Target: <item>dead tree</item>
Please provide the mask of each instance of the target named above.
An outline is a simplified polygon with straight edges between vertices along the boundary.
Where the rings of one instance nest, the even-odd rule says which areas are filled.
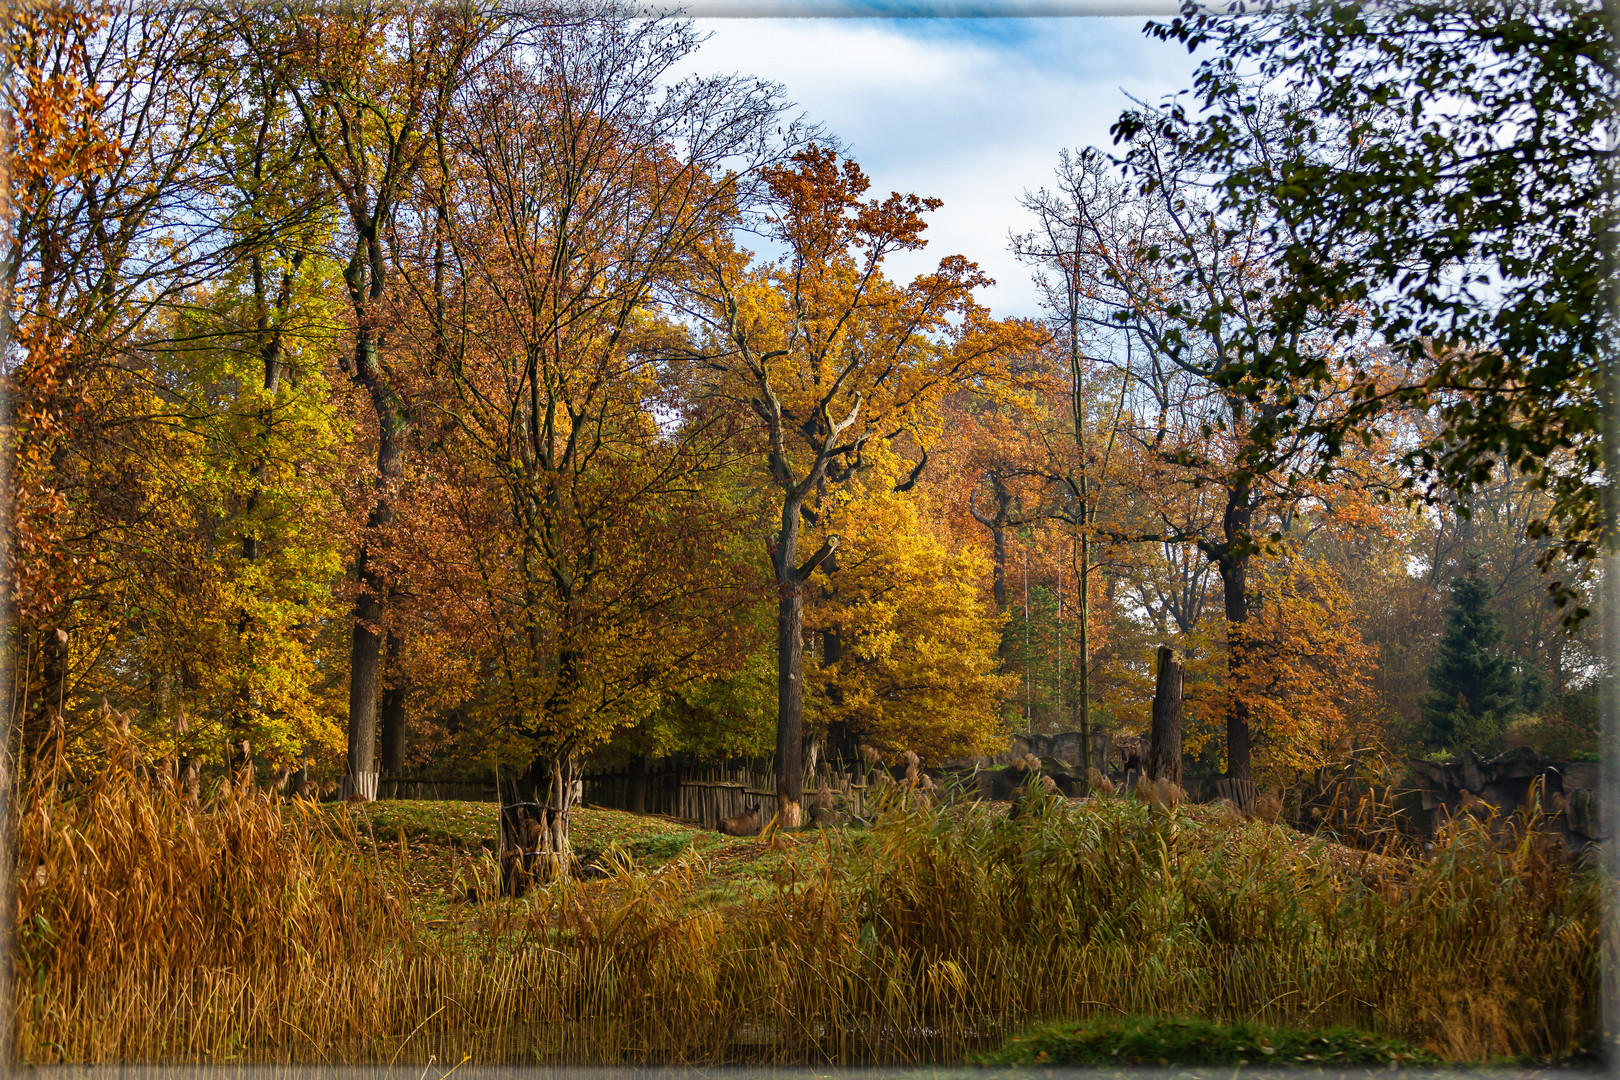
[[[1183,665],[1173,658],[1171,647],[1161,645],[1157,651],[1156,676],[1156,690],[1152,705],[1151,740],[1148,775],[1152,780],[1166,779],[1179,786],[1182,782],[1182,723]]]

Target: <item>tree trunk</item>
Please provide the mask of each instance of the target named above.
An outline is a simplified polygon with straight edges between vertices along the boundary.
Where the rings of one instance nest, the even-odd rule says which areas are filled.
[[[1083,531],[1078,542],[1079,565],[1077,574],[1079,595],[1079,686],[1077,707],[1082,750],[1081,770],[1083,776],[1089,777],[1089,771],[1092,766],[1089,714],[1089,539]]]
[[[993,468],[986,473],[990,480],[996,503],[994,513],[987,515],[979,512],[970,494],[969,509],[973,518],[990,532],[993,544],[993,593],[997,614],[1005,614],[1008,604],[1008,595],[1006,571],[1007,559],[1006,529],[1011,519],[1013,496],[1003,476]],[[997,650],[998,660],[1004,664],[1009,658],[1010,649],[1009,628],[1004,625]]]
[[[376,799],[378,774],[376,764],[377,707],[381,665],[382,637],[373,628],[382,614],[381,604],[373,593],[366,591],[355,604],[352,643],[346,769],[342,793],[344,798],[357,796],[366,802]],[[363,564],[367,553],[363,547],[360,556]]]
[[[405,701],[407,691],[400,668],[400,656],[403,644],[398,634],[390,629],[386,639],[387,666],[389,678],[379,709],[379,721],[381,732],[382,773],[398,779],[404,771],[405,759]]]
[[[803,747],[802,676],[803,591],[796,564],[799,506],[791,501],[784,508],[783,525],[774,559],[779,592],[778,627],[778,717],[775,762],[778,790],[783,796],[781,827],[799,827],[799,809],[802,805],[802,751]]]
[[[801,566],[796,561],[803,496],[787,496],[783,501],[782,526],[771,554],[779,595],[778,624],[778,716],[775,769],[779,802],[779,827],[796,828],[802,825],[803,781],[803,586],[809,575],[837,549],[836,538],[831,537]]]
[[[993,545],[993,596],[998,614],[1005,613],[1008,601],[1006,574],[1007,548],[1005,527],[998,526],[992,529]]]
[[[1096,517],[1091,502],[1088,452],[1085,423],[1085,393],[1082,360],[1079,343],[1079,301],[1076,278],[1080,237],[1076,229],[1076,262],[1071,265],[1068,276],[1069,355],[1072,384],[1072,418],[1079,459],[1080,533],[1078,540],[1077,582],[1079,607],[1079,711],[1082,752],[1082,773],[1088,780],[1092,763],[1089,718],[1090,691],[1089,682],[1089,529]]]
[[[385,586],[379,569],[373,564],[374,546],[380,539],[378,532],[393,520],[392,488],[401,471],[400,423],[393,394],[387,386],[378,355],[377,330],[366,320],[384,295],[385,263],[377,229],[381,221],[357,222],[358,242],[344,275],[358,324],[352,380],[366,388],[378,426],[378,453],[375,483],[376,499],[361,538],[355,565],[361,592],[356,601],[351,656],[347,767],[343,795],[374,801],[378,774],[376,766],[377,709],[381,687],[382,639],[378,628],[385,613]]]
[[[571,876],[571,810],[577,800],[578,788],[575,764],[572,755],[561,755],[554,761],[552,795],[548,802],[548,813],[550,860],[547,875],[547,882],[562,880]]]
[[[51,626],[36,626],[31,635],[37,644],[38,655],[33,662],[39,665],[38,688],[24,704],[23,747],[25,758],[32,758],[46,745],[54,720],[65,709],[65,694],[69,671],[69,651],[65,632]],[[33,679],[25,679],[21,692],[27,697],[33,684]]]
[[[646,775],[647,757],[642,754],[637,754],[631,759],[628,782],[626,809],[631,812],[641,814],[646,812]]]
[[[1251,780],[1251,740],[1249,707],[1239,691],[1244,681],[1244,634],[1248,617],[1248,599],[1246,589],[1246,574],[1249,557],[1247,551],[1240,548],[1234,553],[1230,550],[1217,563],[1222,581],[1228,649],[1227,654],[1227,778],[1246,781]]]
[[[835,683],[827,687],[826,696],[831,707],[825,736],[819,749],[819,761],[835,765],[851,776],[858,763],[858,740],[839,711],[844,701],[841,687]],[[846,652],[843,630],[835,625],[823,631],[823,669],[834,673],[843,662]],[[823,567],[830,576],[837,573],[837,558],[833,554],[823,561]],[[829,590],[823,595],[829,600],[834,599],[836,590]],[[815,774],[818,762],[813,758],[810,771]]]
[[[1174,658],[1171,647],[1162,645],[1157,649],[1156,690],[1152,705],[1151,744],[1148,772],[1150,779],[1166,779],[1178,785],[1182,785],[1182,722],[1183,666]]]

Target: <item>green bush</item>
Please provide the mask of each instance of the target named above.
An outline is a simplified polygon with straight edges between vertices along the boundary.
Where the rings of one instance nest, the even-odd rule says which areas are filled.
[[[1122,1066],[1280,1064],[1295,1065],[1327,1064],[1430,1065],[1441,1063],[1439,1057],[1398,1040],[1346,1027],[1310,1031],[1271,1027],[1244,1022],[1229,1023],[1182,1017],[1106,1017],[1086,1021],[1057,1023],[1035,1027],[1008,1040],[999,1050],[978,1056],[979,1064],[1004,1065]]]

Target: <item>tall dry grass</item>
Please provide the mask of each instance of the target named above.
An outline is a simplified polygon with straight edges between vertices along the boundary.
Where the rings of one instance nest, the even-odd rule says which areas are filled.
[[[114,762],[72,794],[44,783],[25,792],[17,816],[16,1048],[25,1061],[194,1060],[676,1062],[897,1062],[957,1059],[1016,1023],[1115,1011],[1252,1017],[1290,1026],[1349,1022],[1425,1044],[1455,1059],[1558,1052],[1578,1045],[1595,1020],[1597,891],[1527,832],[1510,844],[1463,822],[1433,861],[1399,860],[1306,843],[1279,826],[1216,824],[1206,812],[1111,798],[1076,805],[1032,795],[1016,821],[970,805],[942,809],[896,793],[870,833],[826,834],[819,857],[785,868],[765,897],[720,907],[693,902],[705,869],[696,853],[654,872],[622,863],[606,881],[562,883],[524,899],[480,907],[478,932],[449,942],[425,932],[388,865],[336,815],[239,789],[198,806]]]
[[[107,1060],[152,1053],[201,1058],[226,1054],[254,1043],[328,1037],[379,1023],[353,1016],[354,987],[377,979],[385,953],[407,934],[402,888],[377,865],[366,865],[349,821],[302,802],[285,803],[245,783],[225,784],[200,806],[193,803],[169,766],[141,768],[138,747],[127,741],[90,776],[69,777],[61,767],[38,768],[13,805],[14,986],[17,1006],[14,1047],[21,1060]]]

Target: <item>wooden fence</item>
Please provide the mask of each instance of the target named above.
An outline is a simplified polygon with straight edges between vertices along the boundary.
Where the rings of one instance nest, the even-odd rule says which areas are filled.
[[[382,776],[379,782],[378,797],[382,799],[431,800],[494,802],[498,801],[497,789],[493,779],[480,780],[397,777]]]
[[[774,780],[767,761],[720,764],[697,764],[670,761],[650,764],[645,773],[645,811],[700,823],[707,828],[716,828],[720,818],[741,815],[752,802],[761,804],[765,821],[775,812]],[[383,799],[499,802],[494,779],[395,777],[381,776],[378,796]],[[807,805],[824,776],[844,813],[865,818],[870,791],[862,778],[831,769],[820,776],[807,775],[803,786]],[[584,775],[585,804],[626,810],[630,803],[631,770],[623,768]],[[1192,802],[1208,802],[1225,793],[1216,791],[1218,776],[1185,775],[1182,783]]]
[[[692,821],[706,828],[716,828],[721,818],[741,815],[752,803],[760,803],[763,821],[775,814],[775,780],[768,760],[724,763],[649,762],[644,774],[644,811]],[[629,808],[633,772],[628,767],[585,774],[585,800],[589,805],[622,809]],[[865,816],[867,789],[863,782],[833,770],[822,774],[846,815]],[[823,778],[807,774],[803,784],[807,803]]]

